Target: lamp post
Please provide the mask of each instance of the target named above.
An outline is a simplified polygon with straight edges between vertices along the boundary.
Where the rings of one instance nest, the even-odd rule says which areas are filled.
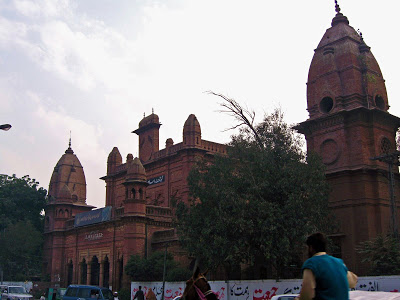
[[[6,131],[8,131],[12,126],[9,124],[2,124],[4,125],[0,125],[0,129]]]
[[[165,291],[165,282],[166,270],[166,266],[167,250],[168,246],[169,246],[167,242],[165,246],[164,261],[163,276],[163,280],[162,295],[161,300],[164,300],[165,296],[164,289]]]
[[[391,227],[393,235],[399,241],[399,236],[397,220],[397,207],[395,197],[394,186],[395,182],[394,181],[393,166],[400,166],[399,159],[400,155],[400,151],[394,151],[394,152],[375,157],[369,159],[373,160],[377,160],[383,162],[385,162],[388,166],[389,185],[390,201],[391,223]]]

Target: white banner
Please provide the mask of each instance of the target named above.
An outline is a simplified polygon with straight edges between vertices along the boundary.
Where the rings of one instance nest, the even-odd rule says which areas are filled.
[[[274,295],[285,294],[298,294],[301,287],[301,279],[294,279],[290,280],[279,280],[281,281],[271,280],[243,281],[209,281],[211,288],[220,300],[270,300]],[[360,277],[355,290],[372,291],[400,292],[400,276],[384,276],[380,277]],[[140,285],[145,295],[150,287],[156,295],[157,300],[161,300],[162,290],[162,282],[131,282],[131,298],[132,300]],[[165,293],[164,300],[171,300],[178,296],[181,296],[185,287],[185,282],[165,282]]]

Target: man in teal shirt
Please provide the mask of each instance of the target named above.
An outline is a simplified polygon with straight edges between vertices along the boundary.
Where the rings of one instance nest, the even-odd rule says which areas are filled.
[[[357,276],[353,273],[349,271],[341,259],[336,258],[326,254],[326,246],[327,242],[325,236],[321,233],[314,233],[308,237],[306,243],[308,247],[308,253],[310,258],[302,265],[303,275],[303,281],[300,296],[296,299],[304,300],[319,299],[328,300],[349,300],[349,288],[354,288],[357,282]]]

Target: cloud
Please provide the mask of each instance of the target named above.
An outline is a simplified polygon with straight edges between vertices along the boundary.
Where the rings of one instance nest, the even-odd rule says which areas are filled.
[[[70,9],[69,0],[42,0],[38,1],[20,0],[14,0],[13,4],[17,12],[27,17],[33,18],[42,17],[57,17],[69,15]]]

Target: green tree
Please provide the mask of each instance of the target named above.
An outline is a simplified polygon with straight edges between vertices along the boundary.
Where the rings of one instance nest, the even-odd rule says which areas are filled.
[[[43,211],[46,204],[46,190],[40,187],[38,182],[27,175],[19,179],[14,175],[10,176],[6,175],[0,175],[0,265],[3,269],[6,280],[25,280],[33,276],[41,275],[42,255]]]
[[[243,262],[251,266],[256,265],[275,270],[274,276],[284,277],[288,266],[301,263],[303,245],[306,235],[317,230],[329,231],[332,223],[328,208],[329,187],[325,180],[324,166],[318,157],[312,155],[306,156],[302,150],[302,143],[300,138],[290,126],[284,122],[282,112],[278,109],[270,115],[266,115],[260,124],[254,124],[254,113],[244,109],[235,100],[224,97],[223,107],[239,121],[238,125],[245,125],[229,144],[225,156],[216,155],[212,160],[202,158],[192,169],[188,178],[189,187],[192,201],[189,206],[182,202],[177,205],[177,226],[183,247],[189,252],[200,258],[202,264],[214,269],[223,265],[228,272]],[[257,277],[267,276],[260,273]]]
[[[16,280],[20,281],[29,279],[33,276],[37,276],[41,274],[42,259],[41,255],[43,242],[42,233],[35,229],[29,221],[19,221],[18,223],[9,225],[0,236],[0,259],[4,272],[4,277],[8,280]]]
[[[389,234],[390,235],[379,235],[375,238],[361,243],[357,250],[363,256],[362,262],[367,263],[371,266],[370,273],[371,271],[371,275],[400,275],[400,252],[399,243],[396,238]]]
[[[0,230],[2,231],[11,224],[14,224],[20,221],[25,221],[29,220],[30,222],[38,231],[43,232],[44,218],[42,213],[46,204],[46,197],[47,191],[38,185],[40,183],[26,175],[21,178],[17,178],[15,174],[11,176],[5,175],[0,175]]]
[[[151,254],[147,259],[143,258],[138,255],[132,255],[127,263],[125,269],[125,273],[130,276],[132,280],[137,281],[160,281],[163,279],[164,261],[164,255],[165,255],[163,251],[158,251]],[[166,261],[166,281],[179,281],[186,280],[191,277],[191,272],[187,269],[180,267],[178,263],[174,261],[172,253],[167,252]]]

